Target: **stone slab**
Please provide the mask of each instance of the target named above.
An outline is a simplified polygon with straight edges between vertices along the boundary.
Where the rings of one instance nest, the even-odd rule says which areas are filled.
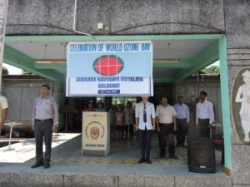
[[[64,187],[72,187],[70,186],[79,187],[109,187],[111,186],[118,187],[118,178],[117,176],[107,175],[100,175],[86,174],[78,175],[80,174],[76,174],[74,175],[70,174],[68,175],[64,175]]]
[[[250,5],[249,1],[242,1],[228,0],[224,0],[225,21],[226,27],[226,32],[229,34],[233,33],[236,34],[236,33],[240,35],[243,34],[250,34],[250,31],[249,24],[250,18],[248,14],[245,13],[248,12],[249,12],[250,6]]]
[[[225,32],[224,14],[223,7],[223,0],[204,1],[202,0],[192,0],[180,1],[170,0],[166,1],[160,0],[153,1],[149,0],[98,0],[94,1],[82,0],[77,2],[76,30],[81,32],[100,35],[115,34],[157,34],[200,33],[220,33]],[[34,35],[39,34],[74,34],[73,29],[75,1],[62,0],[46,1],[35,0],[31,1],[29,0],[15,1],[11,0],[9,3],[6,34],[30,34]],[[98,23],[103,23],[104,29],[98,31],[97,26]],[[230,13],[230,6],[228,9]]]
[[[144,187],[145,185],[144,181],[145,183],[145,181],[143,176],[130,175],[126,175],[126,176],[119,177],[119,187]]]
[[[147,175],[142,176],[134,175],[108,175],[88,174],[84,174],[64,173],[60,174],[44,173],[1,173],[0,187],[51,187],[55,186],[60,187],[68,187],[72,186],[77,187],[133,187],[195,187],[232,187],[232,179],[229,177],[199,177],[177,176],[169,176],[159,175],[161,176]]]
[[[0,187],[9,187],[9,180],[10,176],[9,173],[0,173]]]
[[[224,23],[223,2],[222,0],[216,1],[205,1],[199,0],[179,1],[171,0],[165,1],[159,0],[153,1],[149,0],[127,1],[123,0],[119,1],[112,0],[111,29],[111,33],[121,34],[144,33],[181,33],[185,32],[188,33],[192,32],[196,33],[203,32],[220,32],[224,30]]]
[[[230,177],[195,177],[192,178],[188,177],[176,177],[176,180],[175,187],[216,187],[230,187],[232,186],[232,182]]]
[[[59,174],[55,174],[49,173],[50,174],[44,173],[10,173],[9,177],[10,177],[9,185],[12,187],[55,187],[53,186],[59,187],[63,187],[63,175]]]
[[[244,185],[242,184],[246,185],[250,185],[250,173],[234,173],[233,178],[233,183],[235,184],[239,184]]]
[[[250,146],[246,145],[233,145],[232,148],[232,161],[233,173],[249,173],[250,163],[250,156],[249,158],[250,152]]]

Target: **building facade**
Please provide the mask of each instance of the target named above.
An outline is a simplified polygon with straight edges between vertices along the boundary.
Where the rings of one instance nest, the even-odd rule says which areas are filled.
[[[249,25],[250,19],[249,14],[250,2],[246,0],[235,1],[231,0],[158,0],[154,1],[148,0],[99,0],[95,1],[79,0],[54,0],[50,1],[42,0],[9,0],[5,44],[4,60],[5,62],[32,72],[57,82],[58,103],[63,104],[65,98],[63,87],[65,82],[66,56],[66,46],[69,41],[93,41],[132,40],[152,40],[155,46],[154,75],[155,84],[174,83],[182,81],[193,73],[217,60],[220,60],[221,73],[220,84],[221,105],[222,116],[221,121],[223,125],[225,149],[225,172],[232,176],[232,184],[237,187],[250,185],[249,159],[250,147],[243,137],[240,118],[231,114],[241,106],[235,100],[236,92],[242,82],[242,76],[250,67],[250,29]],[[163,64],[158,60],[167,61],[178,58],[179,63],[167,63]],[[171,51],[172,55],[164,56],[164,49]],[[195,49],[196,53],[187,52],[187,50]],[[43,63],[38,61],[48,61],[54,61]],[[179,89],[185,89],[181,85]],[[191,95],[188,90],[187,95]]]

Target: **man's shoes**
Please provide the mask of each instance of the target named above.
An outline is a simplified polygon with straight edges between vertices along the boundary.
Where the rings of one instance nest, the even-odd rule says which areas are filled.
[[[164,158],[166,156],[161,154],[157,156],[159,157],[157,158]]]
[[[146,161],[145,158],[141,158],[138,162],[138,164],[140,164]]]
[[[145,162],[145,163],[150,164],[152,164],[152,161],[150,159],[146,159]]]
[[[181,147],[181,146],[178,142],[175,147]]]
[[[35,164],[30,167],[32,168],[36,168],[41,166],[45,164],[42,162],[38,162],[40,163],[36,162]]]
[[[170,155],[170,158],[174,159],[178,159],[179,158],[175,155]]]
[[[51,166],[50,165],[49,163],[45,163],[44,166],[45,169],[47,169]]]

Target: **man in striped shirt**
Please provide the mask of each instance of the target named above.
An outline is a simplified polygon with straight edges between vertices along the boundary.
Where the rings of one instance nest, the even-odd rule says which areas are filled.
[[[36,144],[36,162],[35,164],[31,166],[31,168],[35,168],[44,165],[45,170],[46,169],[50,167],[51,148],[52,140],[52,131],[56,131],[58,123],[58,106],[55,100],[52,96],[49,95],[50,91],[50,86],[48,85],[42,85],[41,88],[41,96],[35,99],[34,106],[32,114],[32,127],[34,131]],[[43,139],[45,143],[45,153],[43,156]]]

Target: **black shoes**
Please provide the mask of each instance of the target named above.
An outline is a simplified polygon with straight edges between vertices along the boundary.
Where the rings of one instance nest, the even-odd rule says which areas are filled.
[[[148,164],[152,164],[152,161],[149,159],[141,158],[138,162],[138,164],[140,164],[144,162]]]
[[[166,156],[161,154],[157,157],[160,158],[164,158]]]
[[[32,168],[36,168],[42,166],[44,166],[45,169],[47,169],[51,166],[50,165],[49,163],[44,163],[42,162],[38,163],[36,162],[35,164],[30,167]]]
[[[37,163],[37,161],[35,164],[30,167],[32,168],[36,168],[41,166],[45,164],[42,162]]]
[[[178,159],[179,158],[175,155],[170,155],[170,158],[174,159]]]
[[[152,164],[152,161],[150,159],[146,159],[145,162],[145,163],[150,164]]]
[[[181,147],[181,144],[177,143],[175,147]]]
[[[45,169],[47,169],[51,166],[50,165],[49,163],[45,163],[44,166]]]
[[[175,147],[181,147],[185,148],[187,147],[183,144],[177,143]]]
[[[140,164],[146,161],[145,158],[141,158],[138,162],[138,164]]]

